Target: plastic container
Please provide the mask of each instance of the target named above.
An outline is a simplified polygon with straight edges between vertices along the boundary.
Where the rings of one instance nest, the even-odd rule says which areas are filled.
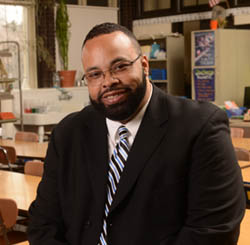
[[[154,80],[167,80],[167,73],[166,69],[151,69],[151,79]]]
[[[53,87],[60,87],[60,78],[58,72],[54,72],[53,75]]]
[[[210,29],[212,30],[216,30],[218,26],[218,21],[216,20],[210,20]]]

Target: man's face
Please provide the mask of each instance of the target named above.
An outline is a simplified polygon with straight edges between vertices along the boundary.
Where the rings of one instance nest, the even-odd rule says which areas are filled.
[[[83,49],[82,57],[85,74],[95,74],[103,70],[105,75],[100,77],[98,83],[94,82],[89,82],[88,87],[91,101],[94,107],[110,119],[123,122],[130,120],[146,102],[149,94],[148,90],[148,64],[147,60],[144,56],[140,56],[136,61],[123,72],[115,74],[110,74],[109,69],[116,67],[123,67],[123,64],[129,64],[130,61],[134,61],[139,55],[139,54],[134,45],[128,37],[121,32],[114,32],[110,34],[101,35],[87,41]]]

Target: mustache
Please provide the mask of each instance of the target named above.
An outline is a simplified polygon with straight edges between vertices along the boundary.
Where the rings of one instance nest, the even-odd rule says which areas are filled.
[[[98,97],[99,100],[107,93],[109,92],[121,90],[121,89],[127,91],[125,92],[130,91],[131,91],[131,88],[127,86],[120,86],[118,87],[112,87],[108,88],[101,93],[100,94]]]

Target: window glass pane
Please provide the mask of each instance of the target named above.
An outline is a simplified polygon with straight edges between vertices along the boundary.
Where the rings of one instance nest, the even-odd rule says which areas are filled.
[[[208,2],[210,1],[207,0],[198,0],[198,4],[200,5],[209,4]],[[220,3],[225,2],[227,1],[225,0],[220,0]]]
[[[204,4],[210,4],[208,2],[210,1],[206,0],[198,0],[198,3],[199,5]]]
[[[203,5],[209,5],[209,0],[183,0],[183,6],[186,7],[192,6]],[[220,2],[226,2],[226,0],[220,0]]]
[[[27,82],[28,78],[28,52],[27,15],[27,8],[22,6],[6,5],[0,5],[0,41],[16,41],[20,46],[20,55],[21,61],[20,59],[21,69],[21,79],[23,83]],[[18,78],[18,49],[16,44],[10,43],[5,44],[1,43],[0,46],[0,57],[7,73],[7,78]],[[6,50],[11,56],[8,57],[2,54],[1,56],[1,51],[3,51]],[[18,80],[14,84],[13,83],[14,87],[18,87]],[[1,86],[3,90],[3,85],[1,85]]]
[[[167,9],[171,8],[171,0],[145,0],[143,1],[144,11],[150,11],[162,9]]]
[[[78,0],[66,0],[66,4],[73,4],[78,5]],[[56,3],[59,3],[61,1],[57,0],[56,1]]]
[[[77,5],[78,4],[78,0],[67,0],[67,4],[73,4]]]
[[[183,3],[184,7],[193,6],[197,5],[196,4],[196,0],[183,0]]]
[[[87,5],[96,6],[108,6],[108,0],[87,0]]]
[[[171,8],[171,0],[158,0],[158,9],[166,9]]]
[[[243,4],[245,4],[250,5],[250,1],[248,0],[238,0],[238,5]]]

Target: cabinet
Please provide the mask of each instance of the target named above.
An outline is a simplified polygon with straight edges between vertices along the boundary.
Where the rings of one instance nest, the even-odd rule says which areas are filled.
[[[162,37],[153,37],[149,39],[140,39],[138,40],[142,48],[143,53],[149,58],[150,73],[151,77],[151,81],[164,90],[164,91],[173,95],[180,95],[180,96],[184,95],[184,39],[182,35],[172,34],[174,35],[170,35]],[[150,52],[153,44],[158,44],[161,50],[165,51],[165,55],[158,58],[150,58]],[[160,76],[162,79],[154,79]],[[165,73],[166,71],[166,77]]]

